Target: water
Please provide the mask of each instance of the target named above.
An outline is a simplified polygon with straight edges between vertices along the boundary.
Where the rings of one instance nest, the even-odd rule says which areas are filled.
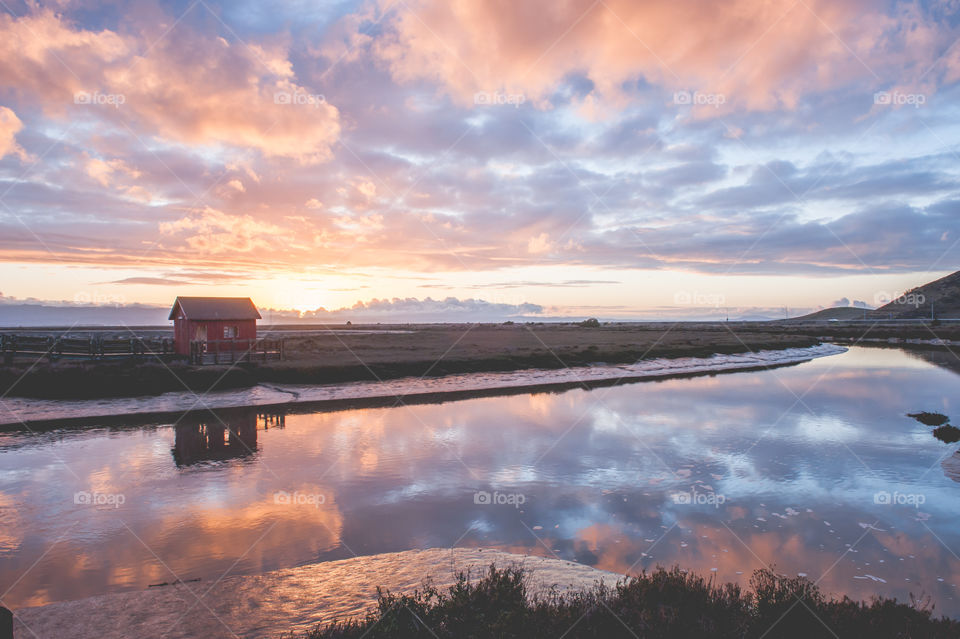
[[[929,410],[960,418],[954,397],[960,383],[956,373],[898,349],[851,348],[849,352],[786,368],[582,390],[474,399],[449,403],[279,416],[238,409],[168,425],[0,434],[0,591],[5,605],[18,608],[196,578],[211,584],[224,574],[239,575],[356,556],[437,547],[482,547],[566,559],[621,573],[672,564],[746,584],[751,571],[769,564],[784,574],[806,574],[828,592],[855,597],[929,595],[938,612],[960,617],[956,585],[960,580],[960,486],[955,444],[944,444],[906,413]],[[236,432],[225,436],[220,419]]]
[[[0,428],[17,429],[35,422],[73,418],[89,421],[110,416],[168,412],[175,420],[189,409],[228,408],[238,406],[270,406],[300,404],[318,404],[345,399],[364,400],[405,398],[438,393],[469,392],[553,385],[575,385],[656,378],[796,363],[843,352],[845,348],[831,343],[805,348],[794,348],[702,357],[659,358],[618,365],[602,364],[555,369],[525,369],[517,371],[457,374],[434,377],[409,377],[370,382],[354,382],[318,385],[274,384],[264,383],[248,388],[199,394],[189,391],[177,391],[149,397],[106,398],[90,400],[42,400],[29,398],[7,397],[1,399]]]

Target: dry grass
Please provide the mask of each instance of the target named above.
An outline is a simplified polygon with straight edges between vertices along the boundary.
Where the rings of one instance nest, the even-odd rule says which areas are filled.
[[[601,362],[619,364],[660,357],[704,357],[717,353],[731,353],[808,346],[818,343],[817,338],[768,324],[685,323],[681,324],[611,324],[595,326],[568,324],[466,324],[454,325],[261,327],[260,336],[285,339],[287,360],[228,366],[192,367],[177,361],[128,360],[117,362],[64,361],[35,363],[24,358],[0,369],[0,385],[14,395],[49,398],[79,398],[160,394],[188,387],[196,391],[247,387],[262,382],[315,384],[389,379],[403,377],[545,368],[553,369]],[[143,330],[143,337],[163,336],[163,330]]]
[[[644,357],[695,355],[812,345],[815,339],[776,328],[761,328],[754,324],[614,324],[591,328],[570,324],[448,325],[324,327],[300,328],[282,332],[286,341],[287,366],[365,363],[369,364],[517,359],[554,360],[554,365],[604,361],[632,361]],[[371,329],[396,332],[370,333]]]

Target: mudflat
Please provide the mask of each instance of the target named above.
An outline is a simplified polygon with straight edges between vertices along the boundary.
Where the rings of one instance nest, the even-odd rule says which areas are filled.
[[[769,322],[553,323],[259,326],[260,337],[285,340],[285,360],[195,367],[176,357],[145,357],[112,362],[20,357],[0,369],[0,382],[12,396],[58,399],[76,399],[152,395],[187,390],[203,392],[250,387],[261,383],[324,384],[483,372],[503,372],[530,369],[554,369],[598,363],[623,364],[656,358],[695,357],[812,346],[827,341],[868,343],[911,340],[955,342],[960,339],[959,323],[846,321],[848,322],[790,321]],[[68,331],[70,336],[85,337],[93,334],[113,338],[172,338],[172,330],[165,327],[139,328],[116,327]],[[64,329],[30,329],[33,335],[64,335]]]
[[[286,360],[215,366],[193,366],[174,358],[162,360],[149,357],[112,362],[60,361],[23,357],[0,369],[0,382],[12,395],[45,398],[89,398],[151,395],[180,390],[205,391],[248,387],[262,382],[312,384],[383,380],[411,376],[438,376],[458,373],[508,371],[536,368],[555,369],[594,363],[630,363],[649,358],[691,357],[809,346],[820,343],[816,337],[793,329],[758,323],[615,323],[595,325],[539,323],[535,324],[336,325],[260,327],[260,337],[284,339]],[[134,329],[134,334],[144,337],[170,337],[171,331],[160,328]],[[104,336],[131,337],[131,328],[95,330]],[[70,335],[83,336],[95,331],[73,331]]]

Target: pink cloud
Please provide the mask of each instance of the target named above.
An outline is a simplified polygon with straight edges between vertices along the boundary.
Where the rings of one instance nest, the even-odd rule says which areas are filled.
[[[51,10],[38,10],[24,17],[0,16],[0,87],[10,88],[25,101],[39,103],[48,115],[61,118],[91,117],[114,124],[121,133],[130,128],[138,134],[189,145],[218,145],[257,149],[267,157],[290,158],[306,164],[327,160],[340,132],[339,110],[297,83],[285,50],[201,35],[180,24],[147,47],[139,35],[127,35],[105,30],[97,32],[76,27]]]
[[[16,135],[23,127],[22,123],[14,112],[10,109],[0,105],[0,159],[9,154],[14,154],[19,156],[22,160],[26,161],[29,156],[26,152],[16,141]]]
[[[173,222],[160,223],[160,231],[166,236],[176,236],[189,249],[207,256],[215,256],[250,252],[260,250],[275,250],[281,248],[285,242],[286,229],[266,221],[256,219],[248,215],[230,215],[215,209],[207,208]]]
[[[837,245],[824,225],[801,225],[789,210],[797,196],[842,200],[842,210],[853,210],[869,198],[931,198],[952,183],[935,162],[903,177],[883,165],[844,171],[831,160],[779,176],[763,165],[726,166],[719,135],[678,121],[673,106],[636,103],[608,118],[638,94],[625,87],[641,78],[671,91],[717,91],[727,97],[722,109],[703,108],[709,114],[795,108],[809,93],[837,88],[838,99],[871,102],[874,82],[905,91],[912,82],[937,87],[956,69],[960,46],[942,57],[944,30],[910,4],[887,16],[862,0],[708,4],[692,0],[531,2],[411,0],[396,4],[377,30],[363,26],[370,14],[347,15],[310,48],[326,65],[287,50],[299,36],[275,33],[254,44],[225,39],[197,32],[199,21],[174,24],[167,16],[126,15],[119,31],[85,29],[46,9],[19,18],[0,15],[0,91],[27,120],[28,137],[14,112],[0,110],[0,152],[48,154],[13,193],[23,211],[42,211],[23,225],[0,227],[0,250],[7,259],[151,266],[183,265],[290,270],[321,264],[434,271],[489,270],[542,265],[691,268],[713,271],[751,251],[765,269],[796,262],[799,269],[858,268],[848,245],[877,265],[893,259],[893,240],[864,226]],[[726,134],[790,165],[789,141],[762,129],[765,122],[781,121],[777,132],[831,124],[827,115],[798,107],[794,113],[732,115]],[[542,110],[490,109],[484,118],[430,95],[435,85],[472,108],[475,91],[520,94]],[[550,110],[549,100],[573,73],[590,78],[594,88],[574,106],[599,125],[581,126]],[[948,217],[910,211],[911,233],[954,233]],[[909,248],[921,243],[898,241],[902,265],[927,264]],[[342,133],[343,149],[322,171],[311,165],[328,157]],[[46,131],[64,129],[63,122],[78,123],[58,145]],[[809,143],[842,150],[836,138],[805,138]],[[337,109],[303,85],[312,83],[328,92]],[[90,96],[87,105],[73,102],[77,93]]]
[[[482,2],[435,0],[411,0],[397,8],[385,36],[373,43],[373,49],[399,82],[422,80],[438,82],[459,104],[470,105],[479,91],[522,96],[544,108],[552,91],[570,73],[584,74],[595,87],[582,104],[585,116],[598,117],[598,99],[616,108],[627,99],[623,86],[641,79],[673,90],[723,96],[719,109],[708,103],[696,108],[699,114],[719,113],[736,108],[756,110],[794,109],[805,94],[829,90],[863,80],[869,86],[915,79],[932,66],[936,67],[926,80],[932,83],[941,71],[949,74],[947,61],[934,62],[955,36],[912,4],[900,6],[900,15],[887,15],[882,4],[862,0],[783,2],[684,0],[656,2],[574,0],[550,3],[493,0]]]

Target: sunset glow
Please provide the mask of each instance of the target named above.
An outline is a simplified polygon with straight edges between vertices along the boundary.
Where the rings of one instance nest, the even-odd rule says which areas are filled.
[[[74,1],[9,3],[0,25],[0,301],[165,305],[177,295],[250,295],[268,309],[336,309],[377,299],[454,299],[539,307],[534,316],[677,317],[724,307],[742,315],[782,316],[785,306],[809,311],[843,299],[876,307],[881,298],[955,271],[960,251],[957,91],[960,68],[957,7],[955,2],[703,2],[637,3],[626,0],[541,2],[350,1],[255,3]]]
[[[960,461],[960,0],[0,0],[0,639],[252,638],[369,639],[728,637],[960,637],[960,526],[956,510]]]

